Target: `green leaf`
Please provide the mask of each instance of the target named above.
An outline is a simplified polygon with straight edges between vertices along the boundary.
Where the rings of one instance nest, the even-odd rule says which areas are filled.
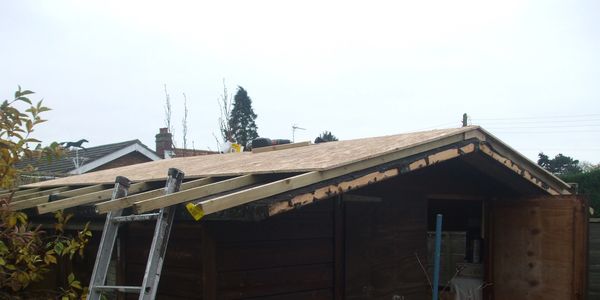
[[[57,242],[54,247],[54,251],[58,254],[59,254],[59,255],[63,253],[64,247],[64,246],[61,242]]]
[[[29,98],[20,96],[21,97],[15,98],[18,100],[22,101],[31,105],[32,103],[30,99]]]
[[[82,288],[80,281],[74,280],[74,281],[70,283],[70,286],[76,289],[81,290]]]
[[[4,242],[0,240],[0,253],[5,253],[9,251],[8,247],[6,246]]]
[[[73,283],[75,279],[75,275],[72,273],[71,272],[68,276],[68,282],[69,284]]]

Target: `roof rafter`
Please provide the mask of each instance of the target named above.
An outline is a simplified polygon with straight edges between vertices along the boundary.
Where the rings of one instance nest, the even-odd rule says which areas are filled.
[[[37,210],[38,214],[43,214],[86,204],[103,201],[111,199],[114,188],[108,188],[103,190],[59,200],[37,205]],[[150,183],[144,182],[132,184],[129,188],[128,193],[130,195],[150,190],[154,187]]]
[[[20,210],[35,207],[38,205],[49,201],[51,196],[71,197],[90,193],[100,191],[106,188],[106,185],[102,184],[98,184],[96,185],[88,186],[62,192],[59,192],[48,195],[33,198],[10,203],[10,208],[14,210]]]
[[[45,196],[43,195],[48,195],[61,192],[68,190],[69,190],[69,186],[64,186],[60,187],[57,187],[48,189],[20,195],[12,198],[11,202],[15,202],[24,200],[36,197]]]
[[[164,195],[164,188],[158,188],[153,190],[137,194],[96,204],[96,212],[100,214],[106,213],[114,210],[126,208],[132,206],[136,202],[157,197]],[[187,182],[181,184],[180,191],[183,191],[213,183],[217,180],[211,177],[206,178],[202,178]]]
[[[40,191],[41,188],[37,187],[38,188],[29,188],[12,190],[7,192],[0,193],[0,197],[9,196],[7,195],[13,194],[13,198],[14,197],[30,193]]]
[[[197,199],[233,190],[239,188],[257,183],[261,181],[261,177],[257,175],[244,175],[203,186],[167,195],[160,196],[155,198],[139,201],[134,203],[133,208],[136,213],[141,213],[160,208],[186,202]]]

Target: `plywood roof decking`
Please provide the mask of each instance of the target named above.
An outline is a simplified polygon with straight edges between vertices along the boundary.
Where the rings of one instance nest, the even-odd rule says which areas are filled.
[[[178,168],[186,174],[186,178],[271,173],[288,173],[324,170],[372,158],[393,152],[432,142],[447,137],[479,129],[478,125],[460,128],[435,130],[378,137],[317,144],[303,147],[260,153],[238,153],[168,159],[101,171],[32,184],[27,187],[42,186],[52,186],[86,184],[113,183],[116,176],[124,176],[133,181],[144,181],[164,179],[166,170],[170,168]]]

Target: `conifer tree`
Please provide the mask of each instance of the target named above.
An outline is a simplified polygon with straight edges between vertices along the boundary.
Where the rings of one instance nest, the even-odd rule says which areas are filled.
[[[247,146],[249,142],[258,137],[257,128],[255,121],[257,117],[252,108],[252,101],[244,87],[238,86],[238,90],[234,98],[233,106],[229,121],[229,127],[236,142],[243,146]]]

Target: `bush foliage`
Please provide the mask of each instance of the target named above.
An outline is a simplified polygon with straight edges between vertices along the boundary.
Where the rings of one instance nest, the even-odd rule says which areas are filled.
[[[60,287],[53,291],[34,291],[30,288],[32,283],[41,281],[49,270],[62,261],[73,259],[75,255],[83,255],[83,252],[91,237],[91,232],[86,224],[83,230],[73,235],[65,233],[65,225],[73,215],[66,215],[59,211],[55,213],[54,234],[43,231],[40,226],[33,226],[25,213],[11,210],[9,206],[14,194],[10,192],[4,192],[0,196],[0,298],[11,299],[28,299],[32,298],[53,299],[77,299],[86,293],[73,273],[67,275],[67,286]],[[13,189],[18,182],[19,174],[24,171],[17,168],[16,163],[24,157],[43,156],[50,159],[61,154],[62,150],[56,142],[43,148],[40,141],[31,136],[36,126],[46,121],[41,118],[42,113],[50,110],[40,101],[34,104],[28,97],[35,93],[18,87],[13,99],[3,101],[0,108],[0,188],[7,190]]]

